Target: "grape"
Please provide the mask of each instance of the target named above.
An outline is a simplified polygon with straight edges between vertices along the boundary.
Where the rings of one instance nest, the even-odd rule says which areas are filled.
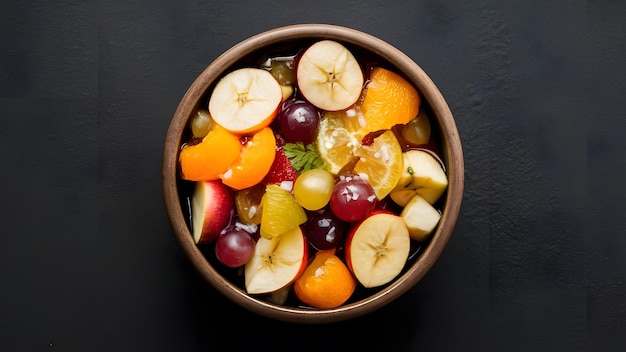
[[[295,76],[295,72],[293,66],[293,60],[279,60],[275,59],[271,61],[270,72],[276,79],[281,85],[294,85],[296,77]]]
[[[422,108],[417,116],[417,117],[407,123],[403,129],[402,134],[403,138],[408,142],[412,144],[417,145],[425,144],[429,142],[431,130],[431,126],[428,117]]]
[[[261,201],[262,197],[265,192],[265,187],[262,183],[257,185],[247,188],[241,190],[235,191],[234,196],[235,206],[237,214],[241,222],[245,224],[255,224],[257,225],[261,223],[261,213],[262,215]]]
[[[345,235],[346,224],[342,221],[328,209],[325,209],[319,212],[316,212],[309,216],[306,226],[306,232],[308,240],[312,246],[319,250],[325,250],[339,247],[343,242]]]
[[[215,245],[215,253],[218,260],[226,266],[234,268],[244,265],[252,256],[254,254],[255,242],[251,234],[240,228],[235,227],[223,231],[217,239]]]
[[[339,219],[349,222],[353,222],[361,220],[371,213],[376,204],[376,197],[373,189],[362,177],[356,176],[341,177],[335,186],[329,203],[332,210]]]
[[[320,115],[316,108],[311,104],[302,100],[289,100],[284,103],[282,108],[277,117],[280,131],[285,140],[291,143],[300,142],[307,144],[313,142],[319,125]]]
[[[297,178],[294,185],[293,193],[296,200],[301,206],[308,210],[317,210],[322,208],[328,204],[334,187],[334,177],[329,171],[322,169],[312,169],[304,172],[299,176]]]
[[[195,138],[202,138],[206,136],[211,128],[213,123],[213,121],[208,111],[200,108],[192,118],[191,123],[191,127],[192,133]]]

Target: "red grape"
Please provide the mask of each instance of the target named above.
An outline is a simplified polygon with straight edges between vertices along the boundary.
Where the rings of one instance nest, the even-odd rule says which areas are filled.
[[[223,231],[215,242],[215,253],[218,260],[223,264],[229,267],[235,268],[244,265],[253,255],[255,246],[255,242],[251,234],[241,228],[236,227]]]
[[[341,177],[335,186],[330,201],[330,206],[335,215],[342,220],[349,222],[353,222],[361,220],[371,213],[376,204],[376,198],[374,190],[368,182],[358,176],[351,176]]]
[[[301,142],[305,144],[311,144],[315,138],[320,119],[320,115],[317,109],[311,103],[301,100],[290,100],[283,103],[282,108],[277,117],[280,131],[285,140],[290,143]]]
[[[346,224],[325,207],[323,210],[315,212],[310,215],[306,225],[306,232],[308,240],[312,246],[319,250],[325,250],[335,248],[341,245],[344,239],[345,235]]]

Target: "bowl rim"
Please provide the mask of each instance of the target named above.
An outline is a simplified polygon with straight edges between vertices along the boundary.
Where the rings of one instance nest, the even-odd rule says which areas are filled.
[[[274,28],[251,36],[234,45],[220,55],[199,74],[185,93],[174,113],[167,132],[163,152],[162,177],[163,198],[172,229],[183,250],[197,270],[215,289],[235,303],[259,315],[288,322],[315,323],[327,323],[351,319],[379,309],[405,293],[424,277],[440,256],[450,238],[457,221],[463,195],[464,183],[464,166],[462,146],[454,118],[442,94],[427,74],[409,57],[391,44],[369,34],[352,28],[329,24],[305,23]],[[209,263],[193,240],[182,211],[178,190],[177,169],[178,152],[188,118],[211,85],[237,60],[265,46],[303,38],[310,39],[330,39],[362,47],[392,64],[403,75],[414,84],[433,112],[441,131],[441,145],[449,181],[440,222],[428,245],[417,260],[387,287],[376,293],[361,300],[332,309],[314,310],[276,305],[251,296],[227,280]]]

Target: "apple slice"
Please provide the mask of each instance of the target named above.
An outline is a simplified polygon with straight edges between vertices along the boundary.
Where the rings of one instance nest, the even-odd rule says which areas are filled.
[[[264,237],[260,237],[256,244],[254,253],[251,259],[246,263],[244,271],[246,291],[250,294],[261,294],[274,292],[294,282],[297,278],[305,269],[308,259],[308,244],[304,234],[298,225],[296,227],[278,236],[269,239]]]
[[[276,115],[283,98],[283,92],[279,83],[267,70],[255,68],[242,68],[229,73],[218,81],[211,95],[208,106],[209,111],[215,122],[231,132],[237,134],[246,134],[256,132],[269,125]]]
[[[421,242],[427,239],[432,233],[441,219],[441,213],[436,209],[432,205],[419,195],[415,194],[404,208],[400,215],[404,220],[407,226],[411,238]]]
[[[303,53],[298,62],[296,73],[299,90],[307,100],[320,109],[330,111],[344,110],[354,104],[360,96],[364,82],[364,75],[358,62],[349,50],[341,44],[332,40],[322,40],[313,44]]]
[[[192,233],[196,244],[205,244],[214,242],[222,231],[230,222],[232,210],[234,209],[234,202],[232,192],[219,180],[213,180],[211,181],[202,181],[196,182],[192,196],[191,204],[192,220]]]
[[[438,160],[428,152],[421,150],[409,150],[404,153],[404,169],[403,174],[395,188],[390,194],[390,196],[394,202],[403,207],[417,194],[424,198],[428,203],[433,204],[438,200],[445,191],[448,185],[448,179],[446,174]]]
[[[410,236],[404,220],[399,216],[388,211],[381,210],[374,212],[361,222],[353,226],[346,239],[345,248],[345,258],[348,266],[358,280],[364,287],[369,288],[381,286],[390,282],[401,273],[408,258],[410,246]]]

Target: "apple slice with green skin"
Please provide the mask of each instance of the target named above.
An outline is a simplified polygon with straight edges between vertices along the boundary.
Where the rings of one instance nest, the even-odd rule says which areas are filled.
[[[267,70],[256,68],[242,68],[229,73],[219,80],[214,89],[209,100],[208,108],[213,120],[227,130],[235,134],[242,135],[256,132],[269,125],[277,114],[283,98],[283,92],[279,83]]]
[[[441,213],[436,209],[432,205],[419,195],[415,194],[403,209],[400,215],[405,222],[409,232],[410,237],[415,240],[421,242],[427,239],[432,233],[441,219]]]
[[[404,152],[404,170],[399,182],[395,188],[390,194],[391,199],[399,205],[405,207],[415,194],[419,195],[429,203],[434,204],[446,190],[448,185],[448,179],[446,173],[437,159],[432,155],[426,151],[414,149]]]
[[[246,291],[250,294],[259,294],[272,293],[285,287],[293,283],[303,272],[306,266],[308,259],[308,243],[300,227],[296,226],[291,230],[270,239],[264,237],[260,237],[256,244],[254,253],[252,257],[245,265],[244,271]]]
[[[405,221],[399,216],[386,210],[377,210],[362,221],[354,225],[347,236],[345,244],[345,257],[348,267],[362,285],[367,288],[382,286],[390,282],[401,273],[409,256],[410,242],[410,237]]]
[[[234,205],[233,195],[228,187],[227,187],[219,180],[214,180],[210,181],[196,181],[191,201],[192,223],[192,232],[194,240],[196,244],[205,244],[214,242],[222,231],[230,222]]]
[[[358,62],[349,50],[341,44],[332,40],[321,40],[308,47],[301,56],[297,64],[296,72],[298,87],[302,95],[311,103],[322,110],[335,111],[346,109],[355,103],[360,97],[364,82],[364,75]]]

